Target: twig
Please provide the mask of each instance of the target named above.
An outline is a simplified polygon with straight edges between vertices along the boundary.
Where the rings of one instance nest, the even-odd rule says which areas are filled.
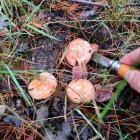
[[[65,100],[64,104],[65,102],[64,111],[64,119],[66,123],[67,117],[67,97],[65,93]]]
[[[24,125],[28,128],[30,128],[42,138],[43,140],[44,138],[44,136],[38,132],[35,128],[29,124],[29,122],[22,117],[14,110],[8,106],[6,105],[4,105],[8,111],[10,111],[14,116],[9,115],[5,113],[2,114],[4,114],[11,117],[16,118],[19,120],[20,120],[26,124]],[[30,125],[30,127],[28,126]],[[0,114],[1,114],[1,113],[0,112]]]
[[[74,126],[74,130],[75,130],[77,137],[76,135],[76,139],[80,140],[80,139],[76,125],[73,115],[72,111],[71,114],[71,115]]]
[[[68,0],[72,2],[76,2],[86,4],[97,6],[105,7],[109,6],[109,5],[105,3],[101,2],[93,2],[86,0]],[[124,6],[119,6],[117,7],[124,8],[131,6],[130,7],[136,6],[140,6],[140,3],[129,3]],[[113,6],[110,6],[111,7],[109,8],[113,8]]]
[[[118,6],[121,8],[125,8],[130,6],[131,7],[136,6],[140,6],[140,3],[128,3],[130,4],[126,4],[125,6]]]
[[[91,127],[98,136],[103,140],[104,140],[103,136],[101,135],[93,125],[86,117],[80,110],[76,109],[74,110],[77,111],[79,114],[80,115],[82,116],[85,121],[86,121],[89,126],[91,126]]]
[[[100,123],[102,123],[101,117],[100,116],[99,107],[98,107],[96,102],[94,98],[92,101],[95,109],[96,114],[98,117]]]
[[[106,7],[108,5],[102,2],[93,2],[86,0],[69,0],[69,1],[81,3],[86,4],[98,6]]]

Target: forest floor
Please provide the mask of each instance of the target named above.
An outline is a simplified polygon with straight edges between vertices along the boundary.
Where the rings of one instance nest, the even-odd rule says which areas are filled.
[[[1,0],[0,3],[0,139],[3,140],[86,140],[140,140],[140,96],[137,92],[130,88],[128,84],[113,72],[106,68],[92,61],[87,64],[88,78],[94,85],[99,85],[103,90],[105,86],[109,86],[109,91],[100,90],[105,94],[109,92],[114,93],[110,100],[102,102],[96,99],[96,103],[89,102],[89,103],[77,105],[70,102],[66,95],[65,89],[67,85],[72,79],[72,68],[67,62],[64,56],[67,45],[73,40],[77,38],[80,38],[89,42],[90,44],[95,43],[99,45],[98,53],[112,59],[118,60],[123,56],[140,46],[140,5],[139,0],[97,0],[93,1],[81,0]],[[39,100],[32,99],[28,92],[28,86],[34,77],[43,71],[47,71],[53,74],[59,83],[56,92],[49,99]],[[30,98],[30,102],[27,102],[25,97]],[[98,109],[99,114],[96,113]]]

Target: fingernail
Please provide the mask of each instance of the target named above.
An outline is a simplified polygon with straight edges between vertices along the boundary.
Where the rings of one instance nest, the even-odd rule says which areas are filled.
[[[127,72],[125,76],[126,80],[129,82],[133,79],[134,75],[134,72],[130,70],[130,71]]]

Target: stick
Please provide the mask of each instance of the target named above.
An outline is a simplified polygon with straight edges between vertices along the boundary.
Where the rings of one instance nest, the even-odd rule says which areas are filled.
[[[86,0],[70,0],[68,1],[75,2],[86,4],[97,6],[106,7],[109,5],[102,2],[93,2]],[[130,7],[136,6],[140,6],[140,3],[129,3],[124,6],[119,6],[117,7],[124,8],[131,6]],[[113,6],[109,7],[112,8],[112,7]]]
[[[80,3],[93,5],[98,6],[106,7],[108,5],[102,2],[93,2],[85,0],[71,0],[69,1],[75,2],[79,2]]]

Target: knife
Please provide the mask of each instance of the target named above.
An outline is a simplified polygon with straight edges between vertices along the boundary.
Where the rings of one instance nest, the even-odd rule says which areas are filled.
[[[108,58],[97,53],[94,53],[92,59],[94,61],[108,68],[110,68],[115,71],[117,72],[120,77],[125,78],[126,73],[130,70],[135,69],[133,67],[125,64],[122,64],[121,62],[114,60]]]

